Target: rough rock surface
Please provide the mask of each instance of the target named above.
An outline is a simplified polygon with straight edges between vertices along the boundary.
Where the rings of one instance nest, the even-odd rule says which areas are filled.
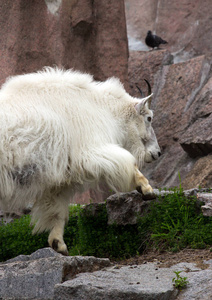
[[[111,265],[109,259],[103,259],[92,257],[83,257],[79,256],[73,257],[65,257],[57,253],[50,248],[45,248],[34,252],[31,256],[22,255],[0,264],[0,299],[53,299],[54,288],[55,284],[60,283],[74,277],[77,273],[84,272],[92,272]]]
[[[211,299],[212,293],[212,260],[209,260],[204,263],[208,265],[208,269],[202,270],[198,268],[193,264],[189,264],[183,263],[173,266],[172,267],[173,270],[181,271],[185,271],[181,273],[180,274],[181,277],[187,277],[188,282],[189,282],[187,287],[186,289],[181,291],[177,297],[176,299],[179,300],[189,300],[193,299],[198,300],[207,300]]]
[[[133,224],[132,225],[137,223],[138,217],[144,216],[148,213],[149,207],[152,201],[158,201],[160,195],[162,199],[165,195],[173,193],[172,191],[160,191],[154,188],[154,192],[156,196],[156,200],[143,201],[141,194],[136,191],[129,193],[120,193],[119,195],[115,194],[107,198],[106,202],[106,206],[108,218],[108,225],[114,224],[121,225]],[[184,196],[189,197],[193,196],[197,197],[199,203],[204,203],[205,205],[201,207],[204,215],[207,216],[212,216],[212,193],[208,193],[209,189],[191,189],[184,191]],[[101,210],[102,204],[91,204],[92,209],[88,209],[94,214],[98,214],[98,211]],[[87,206],[90,207],[90,205]]]
[[[142,196],[139,192],[135,191],[134,191],[130,193],[121,193],[118,195],[113,195],[106,199],[106,206],[108,218],[108,224],[126,225],[127,224],[136,224],[138,215],[143,216],[147,210],[151,201],[142,201]]]
[[[163,66],[172,64],[173,60],[173,56],[169,52],[165,50],[157,51],[153,52],[132,51],[130,52],[128,69],[128,73],[130,86],[130,94],[134,96],[141,97],[141,96],[136,86],[137,85],[139,86],[145,95],[147,95],[147,86],[144,79],[148,80],[152,87],[154,87],[155,80],[155,76],[163,67]]]
[[[82,299],[103,300],[121,300],[128,299],[135,300],[146,299],[153,300],[159,299],[163,300],[174,299],[177,293],[173,286],[172,281],[173,274],[172,270],[164,269],[159,269],[153,264],[145,264],[147,265],[131,266],[124,266],[120,268],[115,267],[109,268],[103,271],[99,271],[92,273],[82,273],[72,280],[56,285],[54,295],[57,300],[64,300],[70,297],[74,300]]]
[[[197,193],[197,197],[199,201],[204,202],[204,204],[205,205],[201,206],[202,211],[204,216],[212,216],[212,193]]]
[[[143,200],[142,194],[135,190],[131,192],[127,193],[122,193],[114,194],[110,196],[106,199],[106,207],[108,222],[109,225],[113,224],[126,226],[128,224],[133,225],[137,223],[138,216],[141,217],[148,213],[149,207],[152,201],[157,201],[159,196],[163,198],[165,194],[174,193],[171,191],[160,191],[157,189],[153,189],[156,196],[156,200]],[[105,201],[100,203],[92,203],[88,204],[83,207],[83,213],[87,216],[99,217],[102,212],[105,213]],[[184,191],[187,197],[191,195],[196,195],[200,190],[191,189],[193,190]],[[200,192],[205,191],[204,189]]]
[[[176,3],[169,1],[145,1],[125,0],[126,15],[130,54],[129,59],[129,71],[130,91],[132,95],[139,95],[135,87],[135,83],[140,84],[144,92],[146,88],[143,82],[144,78],[148,79],[153,87],[154,97],[152,105],[154,112],[153,126],[163,153],[159,160],[150,165],[146,165],[142,170],[155,188],[162,187],[172,187],[181,184],[184,189],[196,187],[212,187],[212,167],[211,163],[212,143],[212,136],[211,132],[212,122],[212,61],[211,57],[212,49],[208,32],[212,23],[211,14],[212,7],[207,0],[203,3],[199,0],[193,3],[187,0],[181,0]],[[143,43],[148,30],[151,30],[168,41],[168,45],[161,47],[166,50],[152,51]]]
[[[101,300],[121,300],[130,299],[135,300],[140,299],[159,300],[188,300],[193,299],[206,300],[210,299],[212,292],[212,260],[208,260],[199,265],[194,263],[182,262],[168,267],[164,267],[164,263],[157,260],[140,264],[122,265],[118,263],[111,264],[109,260],[92,257],[65,257],[56,253],[51,248],[45,248],[37,251],[28,256],[22,255],[8,261],[0,264],[0,299],[12,299],[16,300],[27,299],[45,299],[60,300],[64,299]],[[187,277],[188,283],[187,287],[180,292],[174,288],[172,280],[176,276],[174,271],[182,271],[179,276]]]
[[[185,188],[189,188],[191,185],[197,187],[204,187],[211,188],[212,186],[212,168],[211,170],[212,162],[212,155],[208,155],[208,156],[197,159],[193,166],[193,167],[186,175],[183,181],[183,187]]]
[[[154,111],[154,117],[153,124],[159,144],[162,150],[162,156],[155,162],[150,165],[146,165],[142,171],[150,181],[154,188],[179,186],[180,180],[183,188],[188,189],[195,187],[208,187],[212,186],[212,168],[210,162],[210,154],[212,150],[211,122],[212,110],[212,61],[211,56],[199,56],[183,63],[172,64],[171,54],[164,50],[159,51],[141,52],[130,51],[129,74],[131,93],[133,95],[138,95],[134,85],[136,76],[136,82],[142,82],[144,77],[148,79],[153,87],[153,91],[154,95],[152,103],[152,108]]]
[[[102,80],[108,77],[116,75],[125,83],[127,79],[127,60],[128,56],[126,26],[123,0],[118,0],[113,3],[106,1],[72,0],[74,1],[56,0],[35,1],[9,0],[0,2],[0,27],[1,57],[0,66],[1,70],[0,83],[3,83],[6,77],[16,74],[38,70],[44,66],[49,66],[58,65],[67,68],[75,68],[82,71],[91,72],[97,79]]]
[[[208,82],[203,87],[195,92],[200,94],[196,98],[192,97],[189,99],[190,103],[188,101],[187,108],[187,115],[189,115],[187,122],[189,124],[180,137],[180,143],[183,149],[193,158],[205,156],[212,152],[212,134],[211,130],[212,126],[212,78],[209,78]],[[205,67],[208,69],[212,67],[207,65],[207,61],[205,66],[203,66],[203,71]],[[207,76],[204,72],[202,72],[202,76]],[[201,79],[204,80],[204,78]]]
[[[163,45],[162,47],[169,50],[174,56],[175,62],[183,61],[199,55],[211,53],[212,51],[212,47],[210,35],[210,29],[212,26],[212,21],[211,16],[212,12],[212,8],[210,0],[203,1],[199,0],[194,1],[186,0],[172,1],[162,0],[158,1],[154,0],[125,0],[127,27],[129,42],[129,46],[130,50],[137,50],[148,51],[149,49],[144,42],[147,31],[151,30],[163,38],[168,41],[168,45]]]

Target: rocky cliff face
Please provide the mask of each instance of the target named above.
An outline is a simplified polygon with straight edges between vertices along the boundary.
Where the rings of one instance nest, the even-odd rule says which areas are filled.
[[[148,50],[144,42],[147,31],[151,30],[169,42],[166,48],[173,54],[175,62],[183,61],[199,55],[211,53],[212,51],[212,46],[210,34],[212,24],[212,20],[211,16],[212,12],[211,0],[205,0],[204,1],[198,0],[194,1],[186,0],[175,1],[167,0],[143,0],[139,1],[133,0],[125,0],[128,34],[130,50]]]
[[[145,86],[143,82],[143,78],[149,79],[153,87],[154,97],[152,104],[152,108],[154,111],[154,119],[153,124],[162,152],[162,156],[155,162],[149,165],[146,165],[143,171],[154,187],[170,187],[177,186],[181,183],[183,187],[187,189],[195,187],[212,187],[212,169],[211,165],[212,139],[212,83],[211,79],[212,73],[212,60],[210,56],[199,56],[183,63],[173,64],[171,53],[165,51],[136,52],[130,52],[129,69],[129,77],[131,90],[131,94],[139,96],[135,87],[135,83],[142,85],[143,90],[145,90]]]
[[[145,166],[144,172],[154,187],[170,187],[177,186],[181,183],[183,187],[187,189],[195,187],[212,187],[212,130],[212,47],[209,30],[212,25],[211,13],[212,7],[207,0],[203,2],[199,1],[193,2],[186,0],[176,2],[162,0],[125,1],[130,54],[129,61],[129,77],[131,94],[139,96],[135,88],[135,82],[145,90],[143,79],[148,79],[153,87],[154,97],[152,106],[155,115],[153,125],[163,154],[157,162]],[[151,30],[168,41],[168,45],[161,46],[165,50],[150,51],[144,43],[147,30]]]
[[[44,66],[51,66],[55,65],[67,68],[74,68],[83,71],[89,72],[95,76],[95,79],[102,80],[114,75],[118,77],[125,83],[127,80],[127,63],[128,53],[126,27],[124,8],[124,0],[119,0],[112,3],[107,1],[73,0],[68,1],[64,0],[27,1],[19,0],[15,1],[9,0],[0,2],[0,48],[1,54],[0,67],[1,71],[0,80],[1,85],[7,76],[34,71],[38,70]]]

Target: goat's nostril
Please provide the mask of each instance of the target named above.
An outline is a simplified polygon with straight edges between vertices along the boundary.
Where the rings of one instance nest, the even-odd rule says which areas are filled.
[[[161,156],[161,152],[158,152],[158,156],[160,157]]]

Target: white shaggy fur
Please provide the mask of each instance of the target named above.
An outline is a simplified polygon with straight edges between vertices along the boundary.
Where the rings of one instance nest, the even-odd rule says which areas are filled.
[[[66,254],[67,250],[63,240],[63,231],[64,225],[68,218],[68,205],[70,198],[78,189],[82,190],[84,186],[94,185],[103,180],[115,191],[130,191],[140,184],[143,194],[152,194],[152,190],[147,180],[138,170],[136,164],[140,169],[144,162],[148,162],[158,158],[160,150],[149,119],[154,114],[148,107],[147,98],[141,99],[131,97],[124,89],[118,79],[111,78],[104,82],[96,82],[90,75],[72,71],[65,71],[58,69],[46,68],[41,72],[12,77],[7,80],[0,92],[0,204],[3,209],[24,207],[28,202],[33,201],[32,220],[35,224],[35,231],[50,230],[49,244],[59,252]]]

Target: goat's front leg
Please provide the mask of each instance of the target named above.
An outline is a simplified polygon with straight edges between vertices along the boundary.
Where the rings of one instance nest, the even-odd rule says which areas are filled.
[[[139,171],[137,167],[136,166],[135,173],[135,178],[136,188],[138,192],[142,193],[143,197],[142,195],[143,200],[148,200],[155,199],[156,197],[156,196],[146,177]]]

